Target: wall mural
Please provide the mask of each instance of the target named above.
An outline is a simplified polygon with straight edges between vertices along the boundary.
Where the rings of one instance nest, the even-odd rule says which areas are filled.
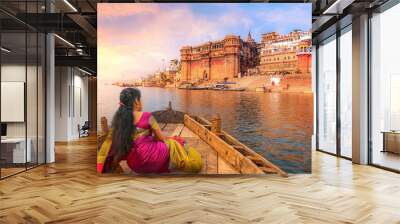
[[[98,112],[99,142],[97,164],[98,173],[116,172],[135,174],[155,173],[160,174],[256,174],[272,173],[285,176],[289,173],[311,173],[311,138],[313,126],[313,98],[311,80],[311,4],[226,3],[218,4],[202,4],[196,3],[174,4],[159,3],[143,4],[129,3],[123,4],[101,3],[98,7]]]

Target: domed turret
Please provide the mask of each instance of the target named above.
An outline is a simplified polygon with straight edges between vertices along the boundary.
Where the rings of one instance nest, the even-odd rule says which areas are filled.
[[[252,38],[250,30],[249,32],[246,40],[246,42],[252,43],[256,41]]]
[[[230,35],[226,35],[223,41],[224,42],[224,46],[225,48],[228,47],[239,47],[240,45],[240,36]]]

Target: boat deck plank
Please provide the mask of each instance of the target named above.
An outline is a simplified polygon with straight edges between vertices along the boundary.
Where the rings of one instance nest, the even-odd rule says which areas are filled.
[[[186,127],[182,130],[182,131],[180,136],[184,138],[199,138],[198,136]]]
[[[185,126],[183,125],[185,124],[178,124],[175,129],[172,133],[171,136],[180,136]]]
[[[239,172],[235,169],[221,157],[218,157],[218,174],[240,174],[240,172]]]
[[[185,126],[182,132],[184,135],[192,137],[186,137],[181,135],[181,137],[184,137],[188,145],[193,147],[199,151],[202,156],[203,162],[203,169],[201,173],[212,174],[237,174],[238,171],[231,167],[225,160],[218,156],[218,153],[213,149],[205,142],[202,140],[190,130]]]
[[[203,163],[203,165],[202,169],[200,173],[205,174],[216,174],[218,170],[217,169],[217,162],[216,157],[217,159],[216,153],[207,145],[200,139],[191,137],[190,138],[186,137],[185,140],[187,145],[196,149],[201,155]]]
[[[231,167],[225,160],[218,156],[217,152],[190,130],[182,124],[160,124],[160,127],[164,127],[162,131],[165,136],[179,136],[184,138],[188,146],[195,148],[201,154],[203,162],[203,166],[201,174],[236,174],[239,172]]]
[[[175,130],[178,125],[179,124],[173,124],[167,123],[169,124],[164,125],[166,124],[160,124],[160,126],[162,129],[163,133],[167,136],[171,136]]]

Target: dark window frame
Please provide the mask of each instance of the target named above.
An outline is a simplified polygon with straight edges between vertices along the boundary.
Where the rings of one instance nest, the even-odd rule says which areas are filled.
[[[24,112],[25,146],[25,165],[23,170],[10,174],[6,176],[3,176],[2,169],[3,169],[0,165],[0,180],[2,180],[27,171],[31,169],[36,168],[47,163],[47,101],[47,39],[47,33],[38,30],[32,27],[25,23],[24,25],[24,30],[9,32],[0,30],[0,45],[2,45],[2,33],[17,33],[24,34],[25,42],[25,59],[25,67],[24,108]],[[36,58],[36,72],[35,70],[36,78],[36,123],[36,136],[32,136],[32,138],[36,138],[36,159],[35,163],[30,162],[28,167],[27,157],[28,137],[28,123],[27,100],[28,64],[28,34],[36,35],[36,49],[34,49]],[[42,107],[44,115],[42,121],[44,126],[43,135],[43,147],[42,151],[45,155],[41,155],[44,162],[39,163],[39,78],[39,55],[42,54],[41,56],[44,63],[40,64],[42,66],[42,81],[44,85],[44,91],[42,96],[43,98],[41,107]],[[1,52],[0,54],[0,83],[2,78],[1,69],[3,60]],[[39,3],[43,1],[36,0],[32,2],[37,3],[36,7],[36,11],[39,12]],[[41,36],[40,40],[43,48],[39,54],[39,36]],[[27,4],[25,4],[25,12],[27,12]],[[1,145],[0,143],[0,159],[1,157]],[[22,1],[22,3],[26,3],[29,1]],[[1,91],[0,92],[0,102],[1,100]],[[0,124],[1,122],[1,114],[0,116]],[[27,16],[27,13],[24,14]],[[1,111],[1,104],[0,109]],[[47,6],[46,9],[47,12]],[[1,84],[0,89],[1,90]]]

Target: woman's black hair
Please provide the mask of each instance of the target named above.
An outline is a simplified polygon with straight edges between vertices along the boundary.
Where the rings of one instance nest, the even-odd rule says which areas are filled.
[[[121,91],[120,96],[120,106],[116,112],[113,118],[112,123],[112,143],[114,158],[115,160],[119,160],[123,156],[127,155],[130,150],[132,146],[132,135],[136,132],[136,127],[134,123],[133,105],[136,100],[140,100],[141,94],[139,89],[135,88],[126,88]]]

